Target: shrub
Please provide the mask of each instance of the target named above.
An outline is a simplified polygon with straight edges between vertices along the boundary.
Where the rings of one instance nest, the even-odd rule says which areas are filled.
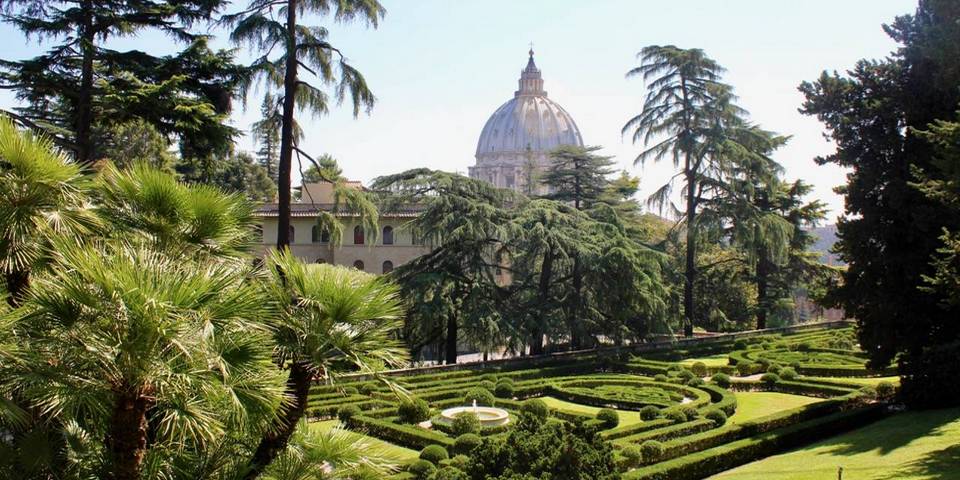
[[[689,420],[693,420],[699,417],[699,413],[695,407],[688,405],[682,405],[677,408],[684,413],[685,417]]]
[[[791,369],[792,368],[798,372],[801,370],[801,364],[799,361],[795,361],[790,364]]]
[[[663,374],[657,374],[652,378],[657,382],[666,382],[669,380],[668,379],[667,375]]]
[[[859,389],[859,393],[862,399],[869,401],[876,400],[878,397],[877,390],[872,386],[864,386]]]
[[[342,389],[342,394],[345,396],[357,395],[359,393],[357,388],[352,386],[347,386]]]
[[[767,368],[767,372],[776,374],[780,374],[782,370],[782,368],[779,364],[773,363]]]
[[[527,413],[538,419],[542,422],[546,421],[549,415],[549,407],[541,400],[536,398],[527,400],[522,404],[520,409],[522,413]]]
[[[412,463],[407,470],[418,480],[426,480],[436,471],[436,467],[430,461],[419,459]]]
[[[694,363],[691,367],[691,371],[698,377],[702,377],[706,376],[708,372],[706,364],[698,361]]]
[[[359,389],[359,393],[365,395],[369,395],[375,391],[377,387],[376,384],[372,383],[365,383],[361,385]]]
[[[616,427],[619,423],[619,415],[615,410],[607,408],[601,408],[597,413],[596,418],[601,421],[605,428],[612,428]]]
[[[496,383],[497,379],[496,375],[495,375],[491,373],[486,373],[488,374],[483,374],[480,378],[481,381],[488,381],[494,383]]]
[[[437,470],[431,475],[428,478],[428,480],[469,480],[469,476],[462,470],[451,465],[447,465]]]
[[[773,373],[766,373],[761,376],[760,381],[768,386],[772,386],[779,382],[780,382],[780,378],[777,374]]]
[[[717,427],[723,426],[726,422],[728,417],[722,410],[717,409],[708,411],[704,416],[707,419],[714,421]]]
[[[626,465],[625,466],[629,468],[632,468],[640,466],[642,462],[642,454],[639,446],[633,445],[629,445],[622,450],[621,453],[625,460]]]
[[[425,400],[417,398],[409,398],[411,399],[402,400],[398,406],[397,413],[401,423],[416,424],[430,419],[430,408],[428,404]]]
[[[471,405],[475,399],[479,406],[493,406],[495,402],[495,396],[487,389],[477,387],[479,388],[474,388],[468,391],[464,398],[464,404]]]
[[[747,342],[744,340],[736,340],[733,345],[734,350],[746,350],[747,348]]]
[[[811,343],[809,342],[801,342],[801,343],[797,345],[797,350],[803,352],[809,351],[813,348]]]
[[[718,386],[722,388],[728,388],[731,384],[731,380],[728,374],[722,373],[717,373],[711,377],[711,381]]]
[[[337,417],[341,422],[346,423],[355,416],[360,414],[361,412],[360,408],[355,405],[345,405],[340,407],[337,411]]]
[[[683,370],[679,372],[678,377],[681,379],[685,382],[690,380],[691,379],[696,378],[696,374],[695,376],[694,373],[689,370]]]
[[[887,401],[892,400],[894,396],[896,391],[896,387],[890,382],[886,381],[882,381],[877,384],[876,388],[877,398],[882,401]]]
[[[514,393],[514,387],[513,383],[508,381],[503,381],[507,379],[502,379],[496,384],[494,394],[499,398],[512,398]]]
[[[670,409],[665,412],[665,417],[670,420],[674,423],[677,424],[686,422],[688,419],[685,413],[678,409]]]
[[[495,383],[491,381],[487,380],[482,380],[478,385],[479,387],[489,391],[494,391],[495,389]]]
[[[451,458],[448,463],[451,466],[461,470],[466,470],[468,465],[470,461],[470,457],[462,454],[458,454]]]
[[[683,367],[677,364],[673,364],[669,367],[668,368],[668,372],[680,372],[685,371]]]
[[[482,440],[479,435],[472,433],[465,433],[457,437],[454,442],[453,447],[454,453],[462,455],[468,455],[477,447],[481,444]]]
[[[469,412],[464,412],[457,415],[451,423],[451,430],[454,435],[475,434],[479,433],[482,427],[479,419],[476,414]]]
[[[779,373],[781,379],[789,381],[796,380],[798,377],[796,370],[790,367],[787,367],[782,369]]]
[[[745,362],[739,362],[736,367],[738,374],[741,376],[748,376],[752,374],[754,369],[753,365],[749,363]]]
[[[641,408],[639,414],[641,420],[648,421],[656,419],[660,416],[660,411],[657,407],[652,405],[648,405]]]
[[[438,445],[429,445],[423,448],[419,456],[420,460],[425,460],[435,465],[443,460],[447,460],[449,457],[447,450],[442,446]]]
[[[763,357],[761,357],[757,359],[755,363],[759,364],[762,370],[763,371],[767,371],[767,370],[770,366],[772,362],[767,358]]]
[[[647,440],[641,444],[640,449],[642,457],[644,463],[653,463],[659,460],[662,456],[664,452],[664,448],[661,442],[654,440]]]
[[[690,379],[685,382],[685,385],[693,387],[695,387],[703,385],[704,383],[703,379],[698,377],[695,377]]]

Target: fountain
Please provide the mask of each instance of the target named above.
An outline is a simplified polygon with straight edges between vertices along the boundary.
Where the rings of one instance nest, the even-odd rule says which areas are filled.
[[[443,410],[440,414],[438,421],[448,424],[452,423],[457,416],[464,413],[472,413],[477,416],[482,427],[488,427],[504,425],[509,422],[509,416],[508,412],[502,409],[493,407],[484,407],[478,406],[475,398],[471,406],[456,407]]]

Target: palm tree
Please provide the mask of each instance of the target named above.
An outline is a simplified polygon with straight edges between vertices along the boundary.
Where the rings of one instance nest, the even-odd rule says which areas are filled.
[[[245,479],[257,478],[286,448],[306,410],[310,388],[315,378],[332,381],[340,374],[347,371],[375,374],[386,368],[402,366],[408,358],[400,342],[395,339],[395,333],[401,329],[403,312],[397,288],[385,280],[350,268],[316,264],[305,264],[287,251],[274,251],[266,260],[271,277],[268,286],[272,298],[280,307],[280,314],[272,327],[276,345],[275,360],[288,375],[286,392],[289,402],[282,410],[276,423],[265,433],[251,459]]]
[[[181,256],[168,256],[141,245],[109,241],[80,245],[58,242],[50,272],[37,278],[16,312],[23,339],[29,342],[29,357],[18,376],[21,396],[46,417],[62,423],[73,422],[95,439],[103,439],[99,477],[123,480],[140,478],[146,471],[157,472],[181,452],[201,450],[230,432],[265,428],[283,400],[283,378],[273,363],[270,334],[263,322],[277,313],[260,288],[248,280],[250,272],[243,262],[194,261]]]
[[[9,305],[16,306],[29,285],[31,272],[41,269],[47,257],[51,242],[59,238],[76,239],[96,231],[98,223],[89,206],[85,191],[90,182],[79,166],[71,162],[66,154],[55,148],[51,141],[28,130],[19,130],[9,118],[0,115],[0,264]]]
[[[310,427],[307,422],[301,420],[295,433],[290,440],[290,446],[268,467],[263,476],[264,480],[374,480],[381,479],[396,468],[384,448],[375,446],[353,433],[338,427],[326,432]]]
[[[731,103],[730,87],[719,82],[724,69],[699,49],[683,49],[670,45],[644,47],[638,54],[642,65],[628,71],[627,78],[642,76],[647,85],[647,92],[641,113],[627,121],[622,130],[622,134],[632,133],[632,142],[643,142],[646,147],[635,160],[634,164],[671,158],[675,168],[682,168],[673,178],[650,197],[650,203],[662,207],[668,203],[674,180],[682,177],[686,204],[683,212],[673,206],[674,211],[686,224],[685,280],[684,287],[684,334],[691,337],[695,318],[693,288],[696,277],[696,245],[698,226],[696,217],[700,201],[721,169],[718,164],[722,157],[711,155],[709,136],[717,134],[716,119],[743,112]]]
[[[244,11],[225,17],[224,22],[235,25],[231,38],[235,43],[248,44],[264,54],[252,64],[253,78],[265,78],[269,84],[282,90],[280,149],[278,172],[278,200],[279,218],[277,248],[281,250],[289,246],[292,159],[295,151],[299,157],[313,158],[297,147],[295,114],[297,110],[307,110],[316,115],[329,111],[330,96],[323,90],[307,82],[300,74],[302,69],[318,78],[322,85],[333,85],[336,99],[339,103],[349,96],[355,117],[362,107],[368,110],[375,104],[375,98],[361,73],[347,62],[341,51],[327,41],[328,31],[321,27],[311,27],[300,24],[301,15],[310,14],[324,15],[333,11],[334,18],[339,21],[362,20],[375,27],[386,12],[377,0],[252,0]],[[268,57],[274,49],[281,50],[281,55],[274,59]],[[274,8],[284,17],[283,22],[273,17]]]

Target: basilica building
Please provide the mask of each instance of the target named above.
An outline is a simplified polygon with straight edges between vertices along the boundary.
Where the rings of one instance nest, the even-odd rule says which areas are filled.
[[[518,89],[512,98],[498,108],[487,121],[481,133],[476,150],[476,165],[469,168],[469,176],[476,179],[485,180],[498,187],[510,189],[530,195],[544,193],[544,187],[537,182],[538,175],[550,165],[549,152],[562,145],[584,146],[581,134],[571,115],[556,102],[548,97],[542,76],[534,61],[534,53],[531,48],[527,65],[521,72]]]

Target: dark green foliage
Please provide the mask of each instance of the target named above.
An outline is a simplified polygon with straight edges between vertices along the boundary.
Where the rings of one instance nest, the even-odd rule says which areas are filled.
[[[653,463],[658,461],[663,456],[664,450],[663,444],[661,442],[654,440],[646,440],[640,447],[641,455],[644,463]]]
[[[695,378],[697,378],[695,374],[689,370],[684,369],[679,372],[678,377],[685,382],[686,382]]]
[[[714,421],[718,427],[722,426],[726,423],[727,419],[727,415],[721,410],[709,410],[704,414],[704,418]]]
[[[937,345],[925,348],[919,355],[912,355],[907,359],[901,359],[900,364],[901,380],[900,397],[914,405],[932,408],[943,407],[960,403],[960,367],[960,341],[949,344]]]
[[[269,177],[265,169],[256,163],[253,157],[245,152],[231,154],[219,160],[212,168],[212,172],[203,182],[218,186],[226,191],[240,193],[250,200],[258,202],[271,202],[275,197],[277,189],[275,183]]]
[[[359,393],[365,395],[369,395],[377,390],[377,385],[373,383],[362,383],[358,389]]]
[[[885,381],[881,381],[876,385],[877,398],[882,401],[889,401],[893,399],[896,393],[896,388],[894,384],[890,382]]]
[[[664,382],[668,381],[668,379],[667,375],[663,374],[657,374],[653,377],[655,381],[660,382]]]
[[[722,373],[716,373],[711,378],[711,382],[723,388],[728,388],[732,382],[728,374]]]
[[[681,405],[676,408],[680,411],[683,412],[687,420],[693,420],[698,418],[700,414],[698,410],[692,406],[688,405]]]
[[[514,393],[514,386],[512,382],[507,379],[501,379],[496,383],[494,394],[499,398],[512,398]]]
[[[777,374],[773,373],[764,373],[759,380],[767,386],[772,386],[778,383],[781,379]]]
[[[647,421],[654,420],[660,416],[660,409],[654,406],[645,406],[639,410],[639,415],[642,420]]]
[[[343,387],[342,392],[344,396],[350,396],[357,395],[359,392],[357,388],[352,386]]]
[[[487,380],[483,380],[477,384],[479,387],[491,392],[495,390],[496,386],[494,382],[495,381]]]
[[[420,459],[428,461],[437,466],[441,461],[449,458],[448,452],[443,446],[437,445],[430,445],[421,450],[419,457]]]
[[[939,121],[955,121],[960,97],[960,69],[957,62],[960,39],[960,4],[952,0],[923,0],[913,15],[900,16],[884,30],[902,46],[882,61],[860,61],[844,76],[824,72],[817,81],[799,86],[806,99],[802,111],[821,120],[837,145],[836,153],[816,159],[821,164],[832,163],[852,170],[843,189],[846,209],[838,224],[839,242],[835,248],[848,266],[841,281],[832,290],[827,299],[858,321],[858,338],[878,369],[899,358],[903,381],[902,398],[910,404],[920,405],[960,404],[956,379],[925,368],[935,363],[923,360],[927,349],[960,340],[960,305],[950,303],[942,290],[928,288],[927,280],[937,276],[937,266],[930,263],[944,246],[943,232],[960,229],[960,212],[929,196],[917,183],[947,180],[951,175],[938,166],[936,146],[920,133]]]
[[[697,361],[691,366],[691,370],[693,374],[699,377],[703,377],[707,375],[708,371],[705,363]]]
[[[436,471],[435,465],[429,461],[420,459],[412,463],[407,469],[414,477],[417,480],[428,480],[431,475]]]
[[[433,473],[429,478],[429,480],[469,480],[469,476],[460,469],[453,466],[448,465],[442,467]]]
[[[664,412],[664,417],[670,420],[676,424],[687,422],[688,418],[685,412],[678,409],[669,409]]]
[[[402,399],[398,406],[398,416],[400,421],[404,423],[415,424],[428,420],[430,417],[430,408],[428,404],[425,400],[417,398]]]
[[[455,453],[459,455],[468,455],[483,442],[480,436],[474,433],[466,433],[458,436],[455,440],[452,448]]]
[[[642,453],[640,447],[636,445],[628,445],[622,449],[621,454],[625,460],[625,465],[629,468],[633,468],[639,466],[642,462]]]
[[[355,416],[360,414],[361,412],[360,408],[355,405],[345,405],[338,408],[337,413],[337,418],[342,422],[346,424]]]
[[[782,367],[778,364],[774,363],[775,364],[771,364],[767,369],[767,372],[777,374],[779,375],[782,371]]]
[[[451,430],[452,434],[458,436],[468,434],[476,434],[480,433],[482,427],[478,417],[473,412],[464,412],[457,415],[451,423]]]
[[[789,381],[796,380],[799,376],[797,372],[793,367],[787,367],[780,370],[779,374],[782,379]]]
[[[603,408],[597,412],[596,418],[601,421],[604,428],[613,428],[619,425],[619,416],[618,412],[612,409],[607,408]]]
[[[696,377],[694,377],[683,383],[688,386],[695,387],[702,385],[705,383],[702,378]]]
[[[495,397],[490,391],[484,388],[474,387],[468,391],[464,397],[464,403],[467,405],[472,405],[475,400],[478,406],[494,406],[495,402]]]
[[[739,362],[736,366],[737,371],[740,376],[747,376],[752,375],[755,369],[754,364],[747,362]]]
[[[744,350],[748,347],[746,341],[742,340],[738,340],[734,342],[733,347],[736,350]]]
[[[549,408],[546,403],[539,399],[534,398],[524,401],[521,407],[521,413],[531,416],[540,422],[545,422],[549,416],[550,412]]]

